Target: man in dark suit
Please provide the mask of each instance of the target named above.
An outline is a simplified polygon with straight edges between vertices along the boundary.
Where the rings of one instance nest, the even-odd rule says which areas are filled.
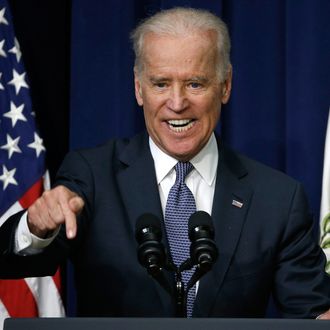
[[[208,12],[180,8],[159,13],[142,23],[132,34],[136,56],[135,71],[135,86],[137,102],[143,107],[147,131],[131,139],[115,139],[100,147],[69,153],[60,169],[53,189],[45,193],[25,212],[11,217],[0,230],[0,278],[12,278],[52,274],[63,260],[69,256],[74,265],[77,290],[78,316],[175,316],[175,306],[170,296],[139,264],[136,255],[137,244],[134,237],[136,219],[147,211],[162,219],[166,218],[166,201],[176,177],[174,167],[177,162],[193,164],[193,169],[187,176],[185,182],[195,198],[197,210],[204,210],[212,215],[216,234],[215,241],[220,255],[211,271],[198,282],[192,317],[264,317],[270,293],[285,317],[316,318],[330,308],[330,279],[324,271],[325,258],[312,235],[313,222],[308,213],[307,202],[301,185],[289,177],[238,154],[224,147],[220,138],[213,133],[220,116],[221,105],[228,102],[231,90],[232,71],[229,59],[230,43],[226,27],[221,20]],[[162,223],[164,245],[171,249],[166,239],[167,226]],[[172,273],[165,273],[169,280],[174,281]]]

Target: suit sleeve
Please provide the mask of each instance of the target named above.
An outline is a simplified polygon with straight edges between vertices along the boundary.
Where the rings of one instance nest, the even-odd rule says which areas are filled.
[[[309,215],[307,202],[305,194],[301,185],[297,184],[288,216],[288,220],[278,254],[277,268],[275,269],[274,286],[274,297],[284,317],[293,318],[315,318],[330,307],[330,277],[324,272],[326,259],[314,236],[313,223],[313,218]]]
[[[77,219],[78,228],[76,240],[67,240],[65,232],[65,226],[62,226],[60,232],[54,241],[41,253],[37,255],[25,256],[19,256],[14,253],[14,241],[15,231],[18,225],[22,212],[11,216],[3,225],[0,229],[0,277],[5,279],[53,275],[56,271],[59,265],[68,257],[72,257],[79,250],[79,246],[85,234],[88,227],[88,220],[91,214],[93,195],[93,182],[90,168],[85,158],[79,152],[74,152],[67,155],[59,171],[54,185],[64,185],[69,189],[75,192],[83,198],[85,202],[85,206],[82,212]]]

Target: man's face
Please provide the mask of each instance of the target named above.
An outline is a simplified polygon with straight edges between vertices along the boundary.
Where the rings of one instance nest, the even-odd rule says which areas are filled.
[[[231,72],[228,76],[226,82],[221,83],[218,78],[216,69],[217,57],[215,45],[215,32],[204,32],[185,37],[160,36],[152,33],[147,34],[144,40],[143,69],[140,74],[135,73],[135,91],[138,104],[143,107],[146,126],[150,136],[158,147],[171,156],[182,161],[187,161],[194,157],[206,144],[214,129],[219,119],[222,103],[226,103],[229,99],[231,84]]]

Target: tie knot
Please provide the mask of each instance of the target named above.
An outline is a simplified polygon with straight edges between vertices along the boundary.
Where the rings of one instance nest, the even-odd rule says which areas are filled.
[[[184,183],[186,177],[190,172],[193,168],[193,165],[189,162],[178,162],[175,167],[176,173],[176,182]]]

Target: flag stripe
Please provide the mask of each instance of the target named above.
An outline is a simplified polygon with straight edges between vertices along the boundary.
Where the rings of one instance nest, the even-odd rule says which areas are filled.
[[[12,215],[22,210],[24,210],[19,202],[15,202],[0,218],[0,226],[4,223],[6,219],[7,219]]]
[[[58,269],[54,276],[52,277],[55,284],[59,293],[61,294],[59,295],[62,295],[62,291],[61,282],[60,270]]]
[[[10,317],[9,316],[9,314],[5,306],[2,302],[0,298],[0,315],[4,316],[4,318]],[[2,329],[1,324],[0,322],[0,329]],[[0,320],[1,322],[1,317]]]
[[[38,309],[33,295],[30,289],[27,284],[24,280],[6,280],[2,282],[6,285],[0,285],[0,295],[2,302],[5,306],[8,312],[11,317],[25,317],[38,316]]]
[[[0,298],[0,329],[3,329],[4,318],[5,319],[7,318],[10,317],[8,312],[5,306],[2,302]]]
[[[4,328],[3,327],[3,320],[6,318],[10,317],[8,312],[5,306],[1,300],[0,298],[0,329]]]
[[[19,199],[19,202],[22,206],[25,209],[29,207],[42,193],[43,191],[43,180],[41,177],[36,183],[32,185],[30,189]]]
[[[38,309],[38,316],[43,317],[43,316],[52,317],[58,317],[63,315],[64,311],[62,303],[58,304],[54,304],[54,300],[61,302],[61,298],[52,277],[46,276],[47,277],[31,278],[26,278],[25,280],[34,298],[37,303]],[[51,297],[54,299],[49,299]]]

